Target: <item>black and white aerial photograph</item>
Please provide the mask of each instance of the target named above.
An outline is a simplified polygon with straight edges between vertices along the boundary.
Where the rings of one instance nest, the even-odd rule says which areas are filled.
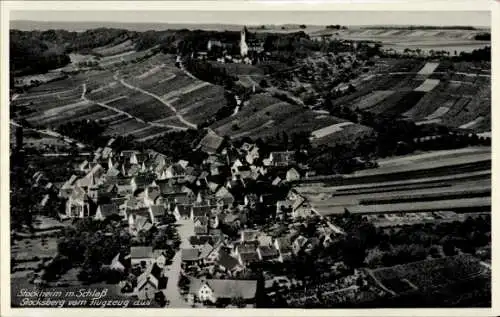
[[[9,114],[10,158],[10,201],[10,224],[10,287],[10,308],[257,308],[313,309],[318,308],[491,308],[491,210],[492,206],[491,95],[491,11],[325,11],[285,11],[278,11],[25,11],[9,12]]]

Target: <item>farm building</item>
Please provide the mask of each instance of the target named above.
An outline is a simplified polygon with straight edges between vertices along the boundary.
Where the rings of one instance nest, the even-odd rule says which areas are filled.
[[[209,154],[214,154],[216,153],[222,148],[224,141],[223,137],[218,136],[217,134],[211,131],[210,130],[200,142],[198,146],[198,148],[205,152]]]
[[[248,302],[252,302],[255,298],[257,290],[257,281],[253,280],[233,280],[201,279],[191,278],[190,285],[189,294],[201,301],[209,301],[214,303],[220,300],[228,300],[239,297]]]

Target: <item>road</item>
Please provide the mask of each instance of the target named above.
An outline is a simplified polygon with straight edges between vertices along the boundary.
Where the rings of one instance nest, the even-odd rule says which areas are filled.
[[[132,85],[124,81],[124,79],[119,79],[117,75],[118,74],[114,74],[114,79],[120,81],[121,84],[126,87],[130,89],[138,91],[142,93],[150,96],[154,98],[166,106],[171,109],[179,120],[184,124],[189,127],[193,129],[197,129],[197,125],[185,119],[177,110],[172,104],[162,99],[162,98],[155,94],[147,91],[143,89]]]
[[[180,246],[180,250],[176,253],[174,257],[167,273],[168,280],[166,289],[164,292],[165,296],[170,302],[169,307],[178,308],[187,308],[191,306],[184,300],[183,296],[179,293],[178,283],[180,275],[181,269],[181,248],[190,248],[189,237],[194,235],[194,223],[190,220],[181,220],[176,223],[179,225],[178,230],[181,242]]]

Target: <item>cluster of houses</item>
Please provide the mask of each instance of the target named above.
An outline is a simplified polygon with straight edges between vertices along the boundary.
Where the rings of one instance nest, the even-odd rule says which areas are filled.
[[[126,224],[132,236],[162,226],[168,217],[174,217],[178,221],[191,221],[194,225],[194,234],[190,239],[191,248],[181,250],[182,268],[194,281],[190,287],[190,297],[199,301],[222,299],[226,283],[231,283],[230,289],[244,288],[230,294],[240,294],[246,301],[253,293],[246,289],[255,289],[255,285],[241,280],[238,275],[252,263],[258,261],[285,261],[302,249],[307,250],[319,242],[302,237],[271,236],[263,232],[248,220],[249,216],[259,208],[269,213],[269,219],[303,217],[313,214],[302,197],[291,194],[283,198],[273,192],[283,184],[299,180],[301,175],[295,164],[293,151],[262,153],[257,145],[245,143],[237,149],[212,131],[208,131],[195,149],[205,152],[207,156],[202,165],[195,166],[184,160],[174,161],[169,157],[152,150],[142,152],[133,150],[114,151],[112,138],[106,146],[95,151],[92,159],[85,160],[75,168],[74,174],[60,187],[59,197],[66,199],[65,211],[59,216],[63,219],[85,218],[91,217],[97,220],[104,220],[111,217]],[[130,267],[141,266],[143,271],[134,290],[144,298],[149,298],[165,286],[166,256],[164,252],[145,246],[133,246],[126,258],[118,256],[110,266],[121,271],[125,261],[131,261]],[[229,238],[224,232],[223,227],[235,229],[239,237]],[[132,288],[127,283],[124,288]]]

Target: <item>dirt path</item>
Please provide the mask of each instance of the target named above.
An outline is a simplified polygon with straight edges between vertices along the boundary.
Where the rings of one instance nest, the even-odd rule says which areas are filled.
[[[193,129],[197,129],[197,125],[191,122],[190,122],[183,117],[172,104],[164,100],[155,94],[154,94],[143,89],[132,85],[124,81],[124,79],[119,79],[117,74],[114,74],[114,79],[119,81],[122,85],[130,89],[135,90],[154,98],[172,110],[180,121],[187,126]]]

